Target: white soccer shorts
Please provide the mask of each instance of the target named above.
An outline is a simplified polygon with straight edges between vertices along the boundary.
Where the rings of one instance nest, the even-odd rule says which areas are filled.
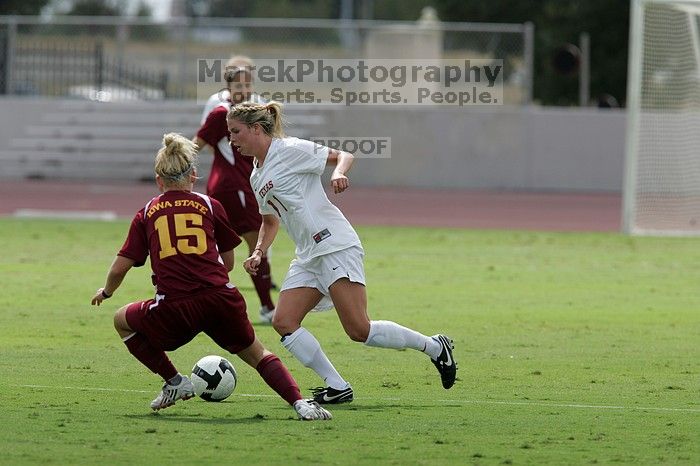
[[[298,259],[293,259],[281,287],[281,291],[294,288],[309,287],[318,289],[324,296],[314,309],[316,311],[325,311],[334,308],[330,296],[329,288],[336,281],[343,278],[347,278],[351,281],[365,285],[364,259],[364,251],[362,247],[357,245],[339,251],[316,257],[305,263],[299,263]]]

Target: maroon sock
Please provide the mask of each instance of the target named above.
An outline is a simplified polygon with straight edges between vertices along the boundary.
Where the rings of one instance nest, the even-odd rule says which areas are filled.
[[[164,351],[154,348],[144,335],[136,333],[124,342],[130,353],[138,360],[153,372],[159,375],[166,381],[176,376],[178,372]]]
[[[271,297],[271,275],[269,262],[266,257],[262,257],[257,273],[255,276],[250,275],[253,282],[257,293],[262,305],[271,310],[275,307]]]
[[[286,367],[275,354],[270,354],[263,358],[257,366],[256,369],[268,385],[286,401],[291,405],[296,401],[302,398],[298,385]]]

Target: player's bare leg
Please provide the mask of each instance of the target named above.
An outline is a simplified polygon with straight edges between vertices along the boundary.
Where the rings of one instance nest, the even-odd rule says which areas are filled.
[[[173,405],[180,400],[186,400],[194,397],[194,387],[189,379],[178,372],[164,351],[155,348],[144,335],[138,333],[131,329],[126,318],[127,305],[119,309],[114,315],[114,326],[130,353],[150,370],[163,378],[165,382],[160,393],[150,404],[153,410],[163,409]]]
[[[359,283],[353,282],[346,278],[342,278],[331,285],[329,290],[338,315],[347,334],[354,341],[363,342],[368,346],[398,349],[410,348],[426,353],[440,373],[443,387],[447,389],[453,385],[456,377],[456,364],[453,359],[452,353],[453,345],[452,340],[442,335],[430,337],[391,321],[371,321],[367,313],[367,302],[365,286]]]
[[[315,371],[329,387],[314,389],[314,400],[320,403],[335,403],[352,401],[352,390],[349,383],[340,375],[323,351],[319,343],[313,335],[301,325],[302,320],[319,302],[323,296],[316,288],[303,287],[285,290],[280,293],[276,314],[273,319],[273,327],[282,337],[282,344],[305,366]],[[332,389],[333,393],[328,393],[327,388]]]
[[[126,318],[126,309],[129,307],[128,306],[124,306],[117,311],[114,316],[114,326],[117,332],[122,339],[130,335],[135,332],[130,328]]]
[[[283,337],[294,332],[301,327],[301,323],[308,313],[319,303],[323,296],[321,292],[315,288],[305,287],[301,287],[284,290],[280,293],[277,306],[278,311],[272,321],[274,330]]]
[[[257,337],[250,346],[237,354],[242,360],[258,371],[261,376],[269,386],[294,408],[301,420],[330,420],[332,416],[327,410],[313,403],[303,400],[298,385],[284,364],[272,353],[264,348]]]

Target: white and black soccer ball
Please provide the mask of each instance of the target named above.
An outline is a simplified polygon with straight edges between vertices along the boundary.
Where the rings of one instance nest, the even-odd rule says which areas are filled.
[[[226,359],[222,357],[213,355],[209,355],[202,358],[195,364],[192,370],[191,380],[194,386],[195,392],[198,396],[207,401],[221,401],[229,397],[233,392],[237,383],[237,374],[232,364]]]

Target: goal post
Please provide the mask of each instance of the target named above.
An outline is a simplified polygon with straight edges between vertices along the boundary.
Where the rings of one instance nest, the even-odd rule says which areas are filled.
[[[622,218],[623,230],[630,234],[683,235],[700,235],[700,0],[631,0],[628,72],[626,147]]]

